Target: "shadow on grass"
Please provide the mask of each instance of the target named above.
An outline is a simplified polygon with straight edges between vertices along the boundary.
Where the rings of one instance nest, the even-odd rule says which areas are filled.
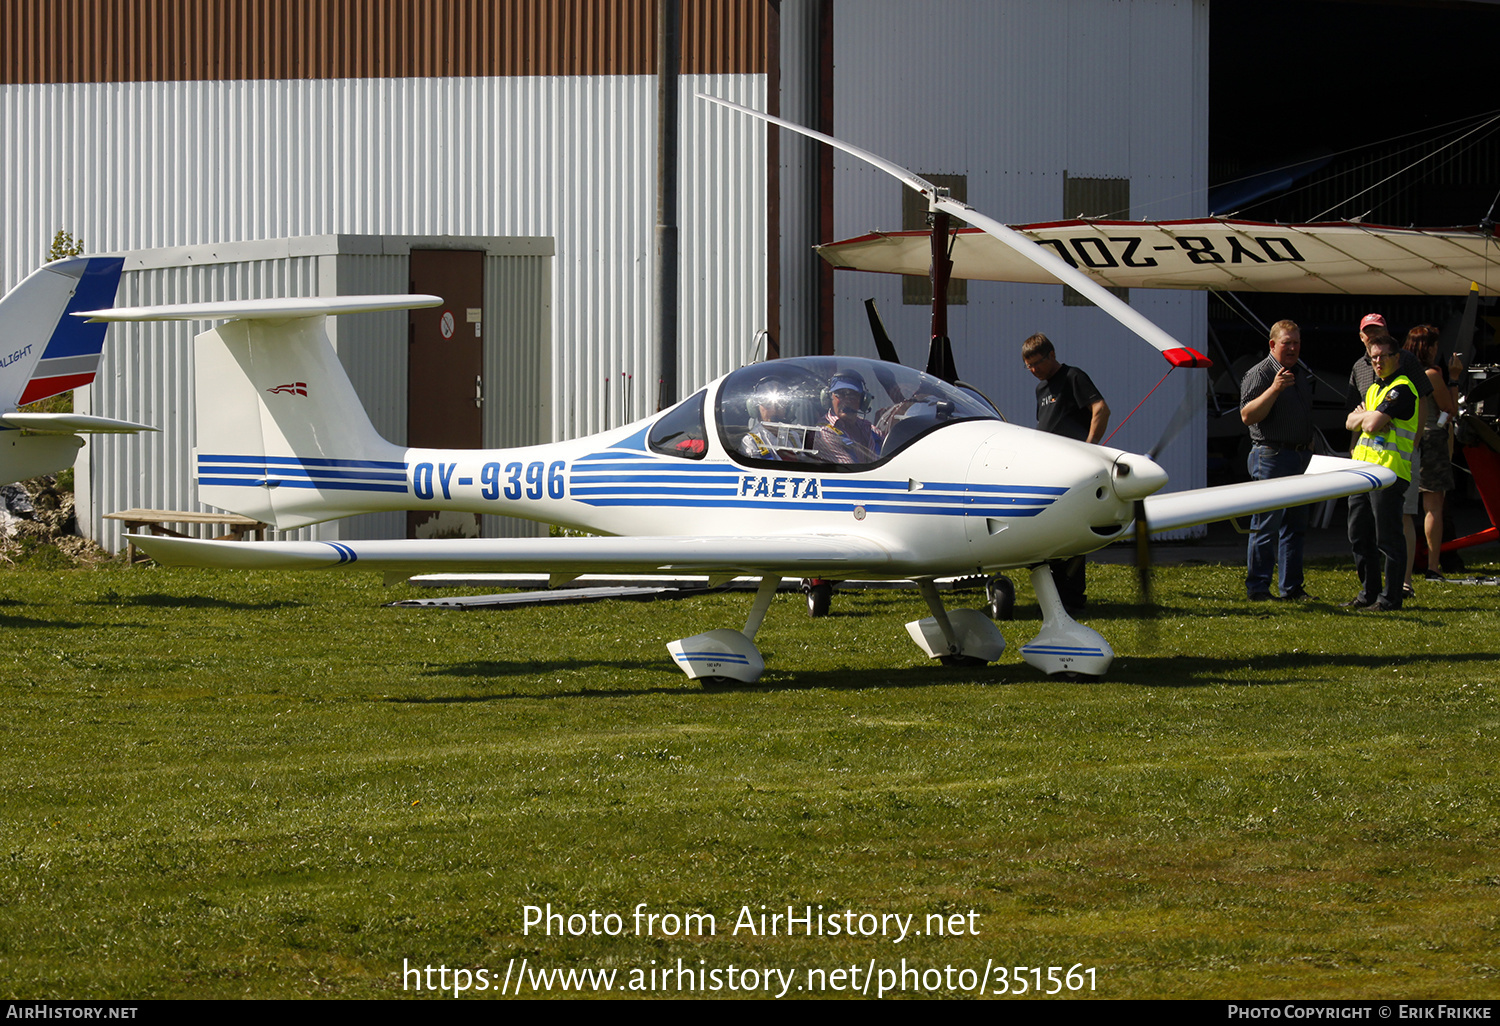
[[[439,666],[430,665],[421,675],[428,677],[476,677],[480,678],[530,676],[556,672],[574,672],[596,668],[605,668],[622,671],[642,670],[647,671],[657,670],[669,664],[665,661],[644,661],[569,659],[504,661],[492,660],[476,660]]]
[[[893,690],[952,685],[977,684],[1001,685],[1022,682],[1014,671],[1031,669],[1007,664],[972,667],[951,667],[934,664],[882,669],[850,669],[800,672],[792,671],[771,680],[763,680],[753,684],[730,683],[705,687],[710,691],[793,691],[823,689],[847,691],[873,689],[888,689]]]
[[[381,700],[391,704],[461,704],[499,702],[511,700],[562,699],[567,698],[616,698],[630,696],[669,695],[684,695],[697,693],[695,689],[689,687],[617,688],[603,688],[595,686],[583,686],[574,690],[524,691],[475,695],[459,695],[386,697]]]
[[[1182,688],[1226,685],[1248,687],[1273,686],[1304,683],[1307,671],[1324,665],[1345,668],[1390,669],[1394,667],[1418,668],[1431,663],[1432,653],[1416,653],[1406,656],[1325,653],[1287,653],[1246,657],[1207,657],[1180,655],[1162,656],[1141,655],[1122,657],[1123,669],[1105,677],[1114,683],[1143,687]],[[1500,653],[1446,653],[1443,660],[1454,663],[1491,663],[1500,658]],[[1284,677],[1255,680],[1228,679],[1225,674],[1246,672],[1273,673],[1284,670],[1293,672]]]
[[[24,616],[17,616],[0,614],[0,629],[9,628],[56,629],[70,629],[84,626],[84,624],[68,621],[59,621],[40,619]]]
[[[568,659],[549,661],[522,661],[510,662],[477,660],[440,667],[429,667],[420,676],[431,678],[450,677],[496,679],[537,678],[552,673],[571,673],[601,668],[622,671],[654,671],[663,669],[663,663]],[[614,697],[641,695],[690,693],[694,689],[684,686],[690,683],[685,680],[683,685],[667,687],[604,687],[594,684],[584,684],[572,689],[528,690],[466,694],[387,696],[383,701],[395,704],[458,704],[513,700],[584,697]]]
[[[682,677],[677,685],[649,687],[582,684],[575,688],[497,692],[476,695],[388,696],[383,701],[399,704],[454,704],[525,699],[667,695],[689,696],[735,692],[788,692],[822,689],[832,690],[903,689],[946,685],[1019,683],[1012,672],[1015,668],[1033,674],[1029,667],[947,667],[935,665],[874,670],[848,669],[800,672],[772,669],[770,678],[753,683],[734,682],[706,683]],[[550,662],[514,662],[474,661],[425,671],[426,678],[451,676],[485,678],[541,677],[553,672],[573,672],[601,667],[623,671],[664,672],[670,668],[668,663],[652,661],[559,660]],[[1024,679],[1045,679],[1038,675]]]
[[[242,611],[261,611],[303,607],[306,603],[294,600],[277,600],[262,602],[245,602],[202,596],[177,596],[150,594],[133,596],[104,596],[79,602],[85,605],[126,606],[149,608],[189,608],[220,609]]]

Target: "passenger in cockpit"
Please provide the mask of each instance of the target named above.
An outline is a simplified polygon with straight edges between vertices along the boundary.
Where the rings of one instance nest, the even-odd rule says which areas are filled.
[[[795,451],[801,446],[792,433],[793,429],[785,421],[790,398],[783,383],[775,376],[766,376],[755,384],[746,402],[750,409],[748,431],[742,438],[740,448],[743,455],[767,460],[796,459]]]

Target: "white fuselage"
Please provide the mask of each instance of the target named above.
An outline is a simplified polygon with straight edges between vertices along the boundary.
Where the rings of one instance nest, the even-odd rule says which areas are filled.
[[[749,460],[727,450],[710,414],[706,436],[690,458],[653,451],[646,438],[659,416],[588,438],[516,449],[454,450],[389,447],[360,459],[289,457],[225,457],[198,453],[198,477],[204,500],[292,527],[351,513],[381,510],[446,510],[514,516],[617,536],[760,537],[809,534],[856,535],[883,547],[893,558],[885,576],[899,577],[988,572],[1091,551],[1121,535],[1132,522],[1131,500],[1160,487],[1166,476],[1146,458],[1045,434],[987,418],[939,425],[874,467],[851,470],[828,464]],[[1117,487],[1123,460],[1135,491],[1123,497]],[[704,408],[712,412],[722,379],[708,387]]]

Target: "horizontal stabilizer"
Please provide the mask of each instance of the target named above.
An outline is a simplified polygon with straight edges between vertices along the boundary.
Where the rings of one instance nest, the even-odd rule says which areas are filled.
[[[300,569],[339,568],[408,573],[474,571],[550,573],[561,570],[577,573],[735,572],[758,576],[776,571],[787,576],[826,576],[841,578],[852,573],[876,574],[891,561],[891,554],[871,540],[844,536],[776,537],[588,537],[582,538],[394,540],[335,542],[224,542],[131,535],[131,542],[164,565],[257,569]]]
[[[1326,456],[1314,456],[1306,474],[1156,495],[1144,499],[1150,530],[1157,532],[1199,525],[1281,508],[1296,506],[1380,489],[1395,483],[1397,476],[1389,469],[1365,462]]]
[[[0,424],[29,431],[60,434],[131,433],[142,431],[155,431],[159,429],[148,425],[102,417],[70,413],[30,413],[13,412],[0,415]]]
[[[422,294],[391,295],[281,298],[227,301],[94,310],[73,314],[91,321],[128,321],[132,322],[174,320],[268,320],[427,308],[441,305],[442,297]]]

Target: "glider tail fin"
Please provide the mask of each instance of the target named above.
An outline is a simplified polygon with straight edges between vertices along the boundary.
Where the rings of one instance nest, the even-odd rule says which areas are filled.
[[[377,433],[328,339],[323,315],[277,320],[245,319],[232,321],[197,336],[195,343],[196,450],[195,471],[201,501],[288,529],[361,512],[404,508],[407,493],[404,452]]]
[[[406,509],[409,503],[405,450],[383,439],[372,424],[329,339],[325,326],[330,315],[398,311],[439,305],[440,296],[404,295],[256,299],[89,311],[78,315],[100,321],[227,320],[225,324],[195,336],[196,447],[194,469],[201,501],[287,529],[360,513]]]
[[[52,262],[33,272],[0,300],[0,321],[5,335],[0,341],[0,413],[91,383],[97,372],[107,325],[88,323],[66,315],[76,311],[93,309],[113,303],[121,275],[124,259],[113,257],[74,257]]]

